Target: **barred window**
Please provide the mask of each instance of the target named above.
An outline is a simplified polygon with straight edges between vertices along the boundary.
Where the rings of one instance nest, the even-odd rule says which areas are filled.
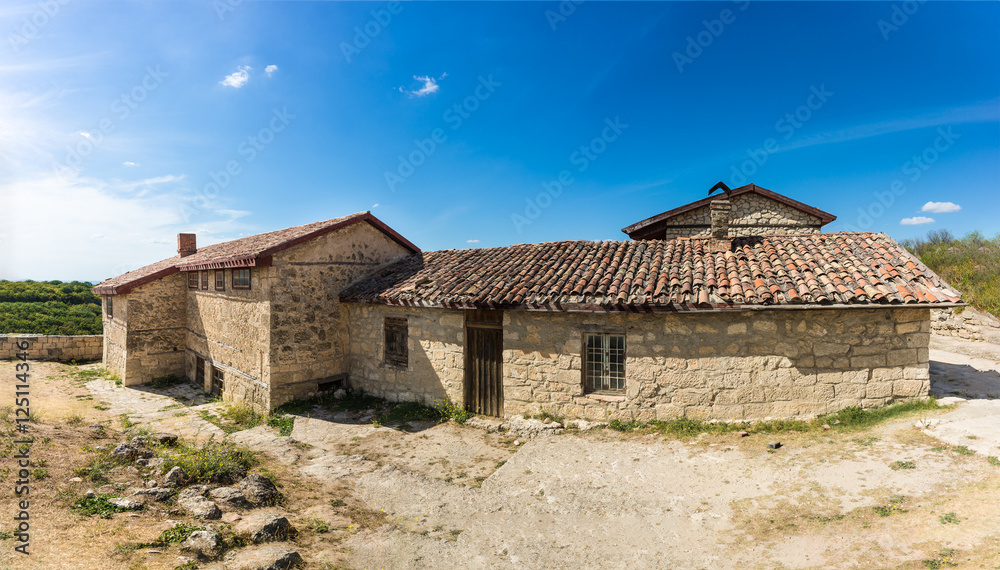
[[[407,319],[403,318],[390,318],[386,317],[384,323],[384,335],[385,340],[384,359],[385,363],[403,367],[408,366],[408,328]]]
[[[188,272],[188,288],[193,289],[197,289],[199,286],[199,273],[195,271]]]
[[[209,278],[208,271],[200,271],[201,285],[201,290],[208,290],[209,286]]]
[[[225,270],[215,270],[215,291],[225,291]]]
[[[250,289],[251,285],[250,276],[250,269],[247,268],[243,269],[232,269],[232,285],[233,289]]]
[[[585,391],[606,391],[619,392],[625,390],[625,334],[585,334]]]

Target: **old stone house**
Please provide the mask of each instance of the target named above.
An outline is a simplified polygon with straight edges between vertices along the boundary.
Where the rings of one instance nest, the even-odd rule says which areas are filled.
[[[961,304],[959,294],[890,238],[876,233],[818,233],[830,215],[811,208],[802,231],[772,231],[794,216],[781,208],[791,200],[752,185],[733,191],[732,201],[715,199],[689,209],[709,211],[708,235],[615,242],[566,241],[492,248],[422,252],[368,213],[196,249],[181,234],[179,256],[104,282],[94,290],[106,296],[105,363],[133,384],[166,373],[183,374],[230,399],[267,408],[344,383],[392,400],[456,401],[479,413],[505,415],[542,410],[584,418],[655,418],[744,419],[808,416],[855,405],[870,407],[928,394],[929,310]],[[729,215],[740,203],[756,204],[762,216]],[[733,219],[762,221],[759,228],[741,221],[743,236],[734,236],[726,225]],[[226,286],[246,277],[251,288]]]

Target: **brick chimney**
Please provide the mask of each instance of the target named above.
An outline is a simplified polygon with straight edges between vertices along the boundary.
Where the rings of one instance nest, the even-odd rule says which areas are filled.
[[[197,252],[196,241],[196,234],[190,233],[178,233],[178,248],[177,250],[180,257],[185,257],[193,254]]]
[[[713,200],[710,204],[711,216],[711,231],[709,243],[709,252],[722,252],[731,251],[731,241],[729,238],[729,219],[731,211],[731,204],[727,197],[726,199]]]

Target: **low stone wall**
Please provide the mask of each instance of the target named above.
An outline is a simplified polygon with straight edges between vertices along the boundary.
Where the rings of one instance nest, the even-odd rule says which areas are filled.
[[[63,335],[0,335],[0,359],[13,359],[20,351],[17,347],[18,342],[28,341],[31,345],[27,351],[29,360],[64,361],[88,361],[101,360],[103,349],[103,335],[81,335],[77,336]]]
[[[931,329],[933,333],[945,336],[949,336],[972,340],[988,340],[986,336],[997,336],[1000,332],[1000,320],[987,313],[978,311],[972,307],[968,307],[959,314],[952,309],[931,310]]]

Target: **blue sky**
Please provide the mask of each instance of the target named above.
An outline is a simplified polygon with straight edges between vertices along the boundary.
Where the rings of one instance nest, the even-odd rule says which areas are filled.
[[[41,0],[0,6],[0,279],[100,279],[173,255],[178,232],[197,232],[199,245],[368,210],[425,250],[573,239],[624,239],[621,227],[701,197],[720,179],[733,186],[749,181],[838,215],[827,231],[872,230],[903,240],[934,230],[1000,232],[1000,3],[526,3],[153,2]]]

